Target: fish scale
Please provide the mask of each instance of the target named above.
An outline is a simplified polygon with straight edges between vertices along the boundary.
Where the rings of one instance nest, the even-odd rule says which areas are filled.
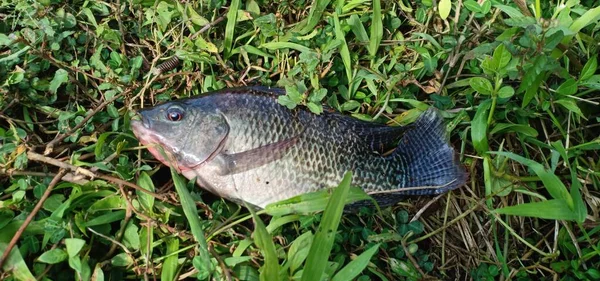
[[[291,110],[279,104],[277,100],[282,91],[260,87],[254,88],[228,89],[197,97],[169,102],[156,107],[140,111],[143,121],[132,121],[132,128],[142,143],[156,143],[179,160],[176,164],[187,178],[196,178],[199,185],[216,194],[237,202],[246,202],[259,207],[301,194],[338,185],[346,171],[353,171],[353,184],[372,194],[385,193],[375,198],[383,204],[395,203],[392,195],[437,194],[450,190],[464,183],[466,175],[454,157],[454,152],[444,138],[445,129],[440,117],[433,111],[428,111],[411,127],[393,127],[362,121],[327,111],[319,115],[314,114],[302,107]],[[184,119],[176,121],[166,120],[163,115],[173,108],[183,112]],[[378,149],[398,146],[392,154],[384,157]],[[407,187],[431,187],[417,190],[403,191]],[[215,144],[222,138],[223,143]],[[215,151],[205,151],[210,148]]]

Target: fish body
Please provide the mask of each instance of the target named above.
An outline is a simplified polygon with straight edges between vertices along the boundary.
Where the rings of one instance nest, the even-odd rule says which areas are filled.
[[[244,202],[263,208],[268,204],[293,197],[301,194],[335,186],[339,183],[346,171],[353,171],[353,184],[364,189],[383,205],[393,204],[406,195],[426,195],[439,194],[461,186],[466,181],[466,173],[456,159],[454,150],[447,142],[442,118],[433,110],[428,110],[415,122],[408,126],[394,127],[358,120],[335,112],[327,112],[317,115],[301,107],[291,110],[279,104],[277,100],[284,90],[261,87],[249,87],[223,90],[191,98],[167,102],[152,108],[140,110],[141,120],[132,120],[133,132],[142,144],[149,145],[150,152],[164,164],[174,167],[188,179],[195,179],[200,186],[215,194],[236,202]],[[393,153],[387,155],[383,153],[391,148]]]

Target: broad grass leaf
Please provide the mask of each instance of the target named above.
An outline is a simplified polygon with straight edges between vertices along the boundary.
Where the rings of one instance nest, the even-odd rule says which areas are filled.
[[[351,82],[353,77],[352,73],[352,69],[351,60],[349,49],[347,43],[345,39],[345,34],[342,29],[338,16],[337,11],[333,15],[334,20],[335,30],[336,39],[343,41],[340,46],[340,54],[345,70],[348,81]]]
[[[498,4],[493,4],[493,7],[500,9],[503,12],[509,16],[509,18],[520,18],[525,16],[516,8],[511,6],[510,6]]]
[[[330,190],[327,189],[299,195],[282,201],[269,204],[265,207],[265,211],[272,216],[281,216],[291,214],[307,214],[325,210],[332,195]],[[345,199],[345,204],[349,204],[355,202],[365,200],[373,200],[363,189],[356,187],[351,187]]]
[[[309,48],[299,44],[290,42],[268,42],[270,43],[265,43],[260,45],[259,47],[261,48],[265,48],[270,50],[287,49],[285,48],[290,49],[297,50],[297,51],[310,53],[314,51]]]
[[[473,119],[471,127],[471,137],[474,147],[480,156],[489,151],[487,135],[488,125],[487,123],[488,111],[491,105],[491,100],[486,100],[480,104]]]
[[[584,14],[580,16],[573,22],[569,28],[573,33],[577,33],[581,31],[585,27],[591,24],[597,23],[600,19],[600,6],[587,10]],[[570,35],[565,37],[562,41],[563,44],[569,44],[574,35]]]
[[[278,217],[274,217],[270,220],[269,224],[266,228],[269,233],[272,233],[279,228],[284,225],[292,222],[297,221],[301,218],[299,215],[285,215],[287,216]]]
[[[316,25],[318,24],[322,17],[322,15],[330,0],[313,0],[311,6],[306,24],[303,27],[299,32],[302,35],[307,33],[313,30]]]
[[[562,200],[571,208],[573,208],[573,200],[570,195],[565,186],[559,178],[552,172],[547,170],[544,166],[539,163],[535,162],[534,160],[528,159],[510,152],[490,152],[490,153],[499,155],[507,157],[524,165],[532,169],[541,180],[547,190],[553,198]]]
[[[224,44],[224,55],[226,59],[229,58],[232,47],[235,28],[237,20],[238,11],[240,7],[240,0],[232,0],[229,9],[227,13],[227,22],[225,31]]]
[[[373,255],[378,251],[380,244],[376,244],[365,251],[352,261],[345,266],[339,271],[336,273],[332,279],[332,281],[340,281],[353,280],[366,268],[370,261]]]
[[[253,233],[254,242],[261,251],[264,258],[264,264],[261,272],[260,273],[260,281],[279,280],[279,263],[275,245],[273,241],[272,237],[268,232],[264,224],[252,208],[248,208],[252,215],[254,221],[255,229]]]
[[[515,132],[523,134],[529,136],[533,137],[537,137],[538,133],[535,128],[532,127],[528,125],[519,124],[501,123],[497,123],[494,127],[490,132],[491,135],[495,134],[507,132]]]
[[[49,264],[56,264],[65,261],[68,257],[68,255],[63,249],[57,248],[44,252],[36,261],[41,262]]]
[[[571,78],[562,83],[557,89],[556,92],[562,95],[572,95],[576,93],[577,91],[577,81]]]
[[[287,256],[289,264],[289,270],[291,276],[302,266],[308,255],[309,251],[314,239],[313,233],[309,231],[304,233],[298,237],[292,242],[288,251]]]
[[[578,218],[566,201],[561,199],[553,199],[539,202],[527,203],[496,209],[493,212],[510,215],[541,218],[543,219],[566,220],[574,221]]]
[[[85,222],[84,226],[89,227],[107,224],[118,221],[123,220],[125,217],[125,210],[120,210],[112,212],[107,212],[104,214]]]
[[[380,0],[373,0],[373,6],[372,19],[370,33],[370,40],[368,49],[370,57],[375,57],[376,54],[383,36],[383,29],[381,13],[381,5]]]
[[[141,191],[136,191],[139,201],[142,207],[151,214],[153,213],[154,202],[155,198],[151,195]],[[152,180],[148,174],[143,170],[138,177],[137,184],[141,187],[151,192],[155,192],[155,188]]]
[[[27,281],[35,281],[36,279],[31,272],[22,257],[18,247],[14,246],[11,251],[4,263],[2,267],[3,271],[12,273],[12,275],[16,280]],[[0,253],[4,253],[7,248],[7,243],[0,242]]]
[[[358,41],[362,43],[366,43],[369,42],[369,37],[359,17],[355,14],[352,14],[348,20],[348,24],[349,24],[353,33]]]
[[[206,267],[206,269],[212,272],[212,266],[204,232],[201,226],[201,222],[197,210],[195,202],[192,199],[192,197],[188,190],[184,181],[171,166],[170,170],[172,178],[184,212],[192,233],[199,247],[199,255]]]
[[[328,202],[320,224],[315,235],[314,241],[310,249],[302,276],[302,281],[307,281],[320,280],[327,266],[329,257],[335,238],[348,193],[349,193],[352,173],[347,171],[342,181],[334,191]]]
[[[597,56],[594,56],[587,61],[582,70],[578,81],[584,81],[588,79],[594,75],[597,69],[598,65]]]
[[[567,98],[560,99],[555,101],[555,102],[563,107],[569,111],[570,111],[580,116],[583,116],[583,114],[581,110],[574,100],[567,97]]]
[[[161,276],[161,280],[170,281],[174,281],[177,273],[178,263],[178,256],[177,252],[179,251],[179,239],[175,238],[167,238],[165,242],[166,246],[166,255],[168,256],[164,261],[162,265]]]
[[[450,0],[440,0],[438,7],[439,14],[442,19],[447,19],[449,15],[451,10],[452,4]]]

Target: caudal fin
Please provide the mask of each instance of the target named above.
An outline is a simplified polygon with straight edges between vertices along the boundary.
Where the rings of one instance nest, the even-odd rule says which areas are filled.
[[[407,195],[430,195],[443,193],[461,186],[466,182],[467,175],[454,150],[447,140],[445,127],[443,119],[435,109],[431,108],[426,111],[411,125],[411,129],[407,130],[401,139],[395,151],[390,157],[394,157],[398,161],[402,161],[404,169],[397,174],[398,178],[402,188],[395,190]]]

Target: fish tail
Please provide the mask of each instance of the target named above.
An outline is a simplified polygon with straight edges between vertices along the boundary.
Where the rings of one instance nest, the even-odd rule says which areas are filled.
[[[400,193],[408,195],[427,195],[440,194],[457,188],[463,185],[467,179],[467,174],[464,169],[453,148],[447,141],[445,125],[443,119],[436,109],[431,108],[426,111],[410,126],[413,128],[408,130],[401,139],[395,151],[391,156],[396,161],[401,161],[403,169],[397,173],[398,179],[400,183],[400,190],[408,189]]]

